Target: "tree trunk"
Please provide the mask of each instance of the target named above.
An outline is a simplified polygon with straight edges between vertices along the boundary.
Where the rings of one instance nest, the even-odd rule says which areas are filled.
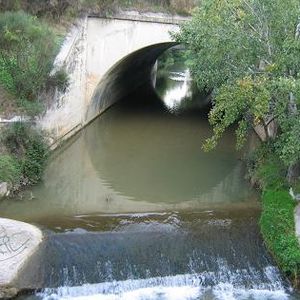
[[[300,163],[296,163],[289,166],[287,174],[287,180],[289,184],[293,184],[294,183],[299,179],[300,173]]]
[[[287,176],[287,180],[289,184],[293,184],[299,177],[300,173],[300,163],[298,162],[294,164],[292,164],[288,167]],[[289,98],[288,108],[290,116],[291,115],[296,115],[298,112],[297,107],[293,93],[290,93]]]
[[[286,178],[289,184],[293,184],[299,177],[300,173],[300,163],[298,162],[294,164],[290,164],[290,165],[288,168],[287,174]],[[289,95],[288,107],[288,111],[291,116],[295,115],[299,112],[298,111],[297,105],[295,101],[295,97],[293,93],[291,91]],[[297,24],[295,32],[295,40],[299,39],[300,33],[300,23],[298,24]],[[290,69],[289,73],[292,77],[292,72]]]

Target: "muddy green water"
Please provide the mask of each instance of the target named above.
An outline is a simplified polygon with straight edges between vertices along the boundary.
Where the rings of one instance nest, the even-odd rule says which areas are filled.
[[[43,182],[32,188],[18,201],[5,201],[0,207],[2,216],[38,223],[44,222],[45,218],[56,218],[98,213],[118,213],[205,209],[233,207],[257,207],[257,202],[244,177],[244,169],[234,148],[234,137],[231,133],[227,134],[216,151],[205,154],[201,149],[201,145],[210,132],[206,117],[198,112],[191,112],[180,115],[174,115],[165,111],[148,109],[142,110],[129,109],[121,104],[112,108],[88,127],[61,150],[55,153],[46,171]]]

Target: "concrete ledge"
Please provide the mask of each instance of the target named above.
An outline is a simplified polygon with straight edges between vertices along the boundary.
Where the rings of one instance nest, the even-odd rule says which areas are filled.
[[[103,15],[89,13],[89,17],[94,17],[119,20],[135,21],[144,22],[148,22],[155,23],[179,25],[182,24],[191,19],[191,17],[186,17],[178,15],[174,15],[166,13],[157,13],[159,12],[154,13],[148,12],[149,13],[144,12],[130,11],[120,11],[110,15],[112,16],[108,15],[103,16]]]
[[[0,218],[0,298],[10,298],[16,295],[18,291],[13,285],[13,282],[16,278],[20,270],[24,264],[35,251],[42,240],[42,232],[36,227],[26,223],[8,219]]]

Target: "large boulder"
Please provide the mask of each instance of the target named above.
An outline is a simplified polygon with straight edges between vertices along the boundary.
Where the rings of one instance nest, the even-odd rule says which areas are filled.
[[[8,219],[0,218],[0,299],[5,298],[10,298],[16,295],[18,291],[15,287],[13,283],[23,265],[35,251],[42,240],[43,236],[41,231],[36,227],[26,223]]]

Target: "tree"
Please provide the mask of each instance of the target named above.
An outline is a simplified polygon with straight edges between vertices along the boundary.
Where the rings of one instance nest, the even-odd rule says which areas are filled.
[[[253,128],[263,142],[272,143],[276,152],[282,161],[288,166],[296,164],[300,159],[300,118],[299,114],[300,96],[300,22],[298,18],[300,14],[300,2],[296,0],[283,1],[279,0],[203,0],[200,7],[195,11],[192,20],[182,26],[181,31],[174,36],[178,42],[185,44],[187,49],[188,65],[199,88],[212,92],[213,100],[213,107],[209,115],[209,120],[213,128],[213,136],[206,141],[204,148],[208,150],[213,149],[226,129],[238,121],[237,136],[237,146],[241,147],[245,141],[249,128]]]

